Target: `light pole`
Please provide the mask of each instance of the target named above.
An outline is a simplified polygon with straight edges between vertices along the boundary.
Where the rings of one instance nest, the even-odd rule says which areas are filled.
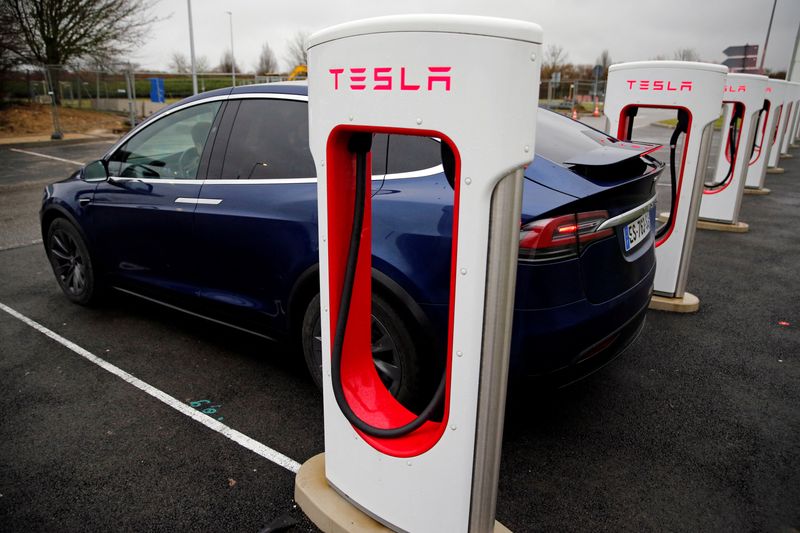
[[[190,44],[190,52],[191,68],[193,92],[194,95],[198,94],[198,87],[196,67],[194,42],[193,35],[193,26],[191,6],[191,0],[187,0]]]
[[[774,0],[770,19],[767,32],[766,37],[759,68],[759,73],[763,74],[764,70],[764,63],[766,55],[767,47],[771,31],[777,0]]]
[[[232,19],[232,11],[226,11],[230,18],[230,25],[231,47],[231,61],[232,79],[232,83],[235,88],[236,85],[235,60],[234,49],[234,45]]]

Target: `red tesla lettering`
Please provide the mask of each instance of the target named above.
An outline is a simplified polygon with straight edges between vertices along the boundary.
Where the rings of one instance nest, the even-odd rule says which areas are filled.
[[[420,85],[406,84],[406,69],[403,67],[401,67],[401,76],[400,87],[402,91],[415,91],[420,89]]]
[[[344,72],[344,68],[341,68],[337,69],[329,69],[329,72],[334,75],[334,89],[337,90],[339,89],[339,75]]]
[[[629,85],[629,90],[632,90],[634,84],[636,80],[626,80]]]
[[[676,88],[672,86],[671,82],[670,80],[667,84],[667,91],[674,91],[678,90]]]
[[[366,90],[366,84],[362,83],[366,81],[366,75],[360,75],[366,73],[366,68],[350,68],[350,88],[353,90]]]
[[[662,80],[657,80],[653,81],[653,90],[656,91],[663,91],[664,89],[664,85]]]
[[[433,85],[435,82],[444,83],[445,85],[445,91],[449,93],[451,86],[451,77],[448,75],[437,75],[439,76],[432,75],[428,75],[428,91],[433,91]],[[440,73],[442,74],[450,72],[451,67],[432,67],[428,67],[429,72],[434,73]]]
[[[393,68],[389,67],[376,67],[374,70],[374,80],[377,84],[372,88],[375,90],[392,90],[392,75],[380,75],[383,74],[390,74]]]
[[[692,91],[692,82],[690,81],[682,81],[680,85],[680,91],[682,91],[685,89],[689,91]]]
[[[642,90],[649,90],[649,86],[650,82],[649,80],[640,80],[639,83],[639,89]]]

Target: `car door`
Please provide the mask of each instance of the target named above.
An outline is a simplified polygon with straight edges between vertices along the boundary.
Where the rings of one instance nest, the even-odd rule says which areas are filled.
[[[200,193],[202,197],[220,199],[219,203],[201,203],[196,206],[194,231],[196,264],[200,266],[197,293],[211,312],[225,320],[242,324],[249,329],[279,333],[285,329],[286,301],[293,282],[301,271],[317,263],[316,181],[314,164],[308,145],[307,102],[295,95],[263,94],[261,98],[254,97],[231,101],[222,120],[221,133],[215,142],[207,174]]]
[[[174,288],[177,280],[185,281],[186,274],[191,272],[190,255],[190,242],[194,211],[202,182],[196,174],[208,159],[204,153],[207,140],[214,137],[216,120],[222,101],[189,104],[154,120],[123,143],[108,158],[109,177],[97,186],[89,210],[95,241],[102,250],[106,259],[105,270],[126,279]]]
[[[215,142],[200,197],[222,199],[217,205],[199,203],[195,212],[195,257],[200,269],[199,292],[207,309],[224,319],[246,324],[251,329],[279,334],[287,330],[287,303],[292,289],[299,276],[318,263],[318,254],[316,169],[308,144],[308,114],[306,98],[301,96],[264,93],[229,102]],[[381,155],[373,167],[384,169]],[[380,180],[373,180],[373,189],[380,185]]]

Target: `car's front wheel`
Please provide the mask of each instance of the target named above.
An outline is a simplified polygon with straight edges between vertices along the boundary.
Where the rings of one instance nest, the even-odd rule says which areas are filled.
[[[420,351],[415,343],[410,329],[399,313],[393,309],[391,305],[378,295],[372,295],[372,317],[371,338],[373,362],[381,380],[394,397],[409,409],[417,409],[426,398],[429,380],[423,374],[423,364]],[[322,345],[320,297],[316,295],[307,307],[302,326],[302,345],[306,363],[313,379],[318,387],[322,388]]]
[[[48,229],[46,243],[46,252],[58,283],[67,298],[76,304],[87,305],[95,301],[98,293],[94,267],[87,247],[77,228],[66,219],[58,218],[52,222]]]

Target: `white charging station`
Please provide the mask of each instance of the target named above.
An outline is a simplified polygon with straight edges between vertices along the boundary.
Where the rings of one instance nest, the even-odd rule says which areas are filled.
[[[764,97],[764,107],[760,117],[745,183],[745,194],[768,194],[770,191],[764,187],[765,178],[772,152],[772,147],[775,134],[776,124],[778,118],[784,90],[780,80],[768,79]]]
[[[791,82],[795,87],[796,94],[795,95],[795,106],[794,119],[790,127],[787,143],[787,151],[789,147],[797,147],[798,128],[800,128],[800,82]]]
[[[767,139],[770,145],[767,166],[767,173],[783,173],[785,170],[779,167],[780,145],[780,137],[786,121],[788,107],[787,94],[789,87],[788,81],[780,80],[774,80],[773,85],[774,89],[772,94],[775,106],[775,111],[772,124],[768,126],[769,137]]]
[[[699,308],[699,300],[685,290],[700,204],[714,121],[719,118],[728,68],[720,65],[678,61],[645,61],[612,65],[609,70],[605,108],[610,133],[623,140],[631,140],[636,111],[640,108],[674,109],[679,119],[673,138],[675,143],[681,129],[685,137],[681,160],[674,164],[675,177],[674,196],[667,221],[656,233],[656,252],[657,266],[654,284],[655,295],[650,308],[680,312],[693,312]]]
[[[521,21],[472,16],[408,15],[362,20],[329,28],[312,35],[308,44],[310,146],[317,166],[322,324],[323,383],[325,434],[324,475],[328,486],[350,504],[393,530],[417,532],[484,532],[493,530],[518,245],[523,167],[533,159],[542,34],[538,25]],[[370,346],[371,270],[370,185],[357,189],[370,173],[368,156],[364,159],[364,135],[380,132],[433,137],[446,144],[454,160],[453,247],[448,256],[451,262],[450,307],[446,371],[443,380],[443,417],[429,419],[410,431],[389,437],[383,434],[420,419],[393,398],[375,372]],[[297,501],[312,520],[330,524],[331,516],[320,509],[321,502],[303,491],[303,468],[296,484]],[[475,65],[489,65],[505,75],[502,83]],[[361,231],[356,231],[361,201],[365,202]]]
[[[748,224],[739,221],[740,207],[752,149],[764,103],[764,97],[768,78],[764,76],[735,73],[728,73],[723,98],[723,116],[720,142],[713,179],[706,179],[699,215],[698,228],[736,232],[747,232]]]
[[[789,153],[789,147],[792,136],[793,136],[798,114],[800,101],[800,84],[796,82],[787,82],[786,95],[787,108],[788,112],[780,137],[780,157],[792,157]]]
[[[796,102],[797,110],[795,113],[795,118],[794,123],[792,127],[789,142],[789,147],[797,147],[800,140],[800,82],[792,82],[797,88],[797,95]]]

